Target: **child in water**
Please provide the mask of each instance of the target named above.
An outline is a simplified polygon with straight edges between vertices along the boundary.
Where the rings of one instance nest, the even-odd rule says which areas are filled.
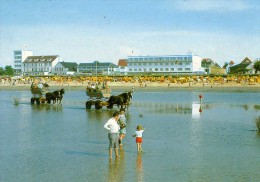
[[[143,152],[142,147],[142,134],[144,130],[142,126],[140,125],[138,125],[137,128],[137,130],[136,130],[134,135],[131,136],[136,137],[137,151],[139,152]]]

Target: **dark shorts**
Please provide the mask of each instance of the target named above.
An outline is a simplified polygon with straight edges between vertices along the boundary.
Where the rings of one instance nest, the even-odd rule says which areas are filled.
[[[109,148],[112,148],[117,149],[118,148],[118,144],[119,134],[117,133],[108,133],[109,143]]]

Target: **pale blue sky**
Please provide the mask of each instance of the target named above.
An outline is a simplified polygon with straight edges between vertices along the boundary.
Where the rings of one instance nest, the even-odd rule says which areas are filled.
[[[180,55],[185,54],[190,50],[195,54],[203,58],[208,57],[214,60],[222,66],[224,62],[232,60],[239,64],[246,56],[253,60],[260,57],[260,0],[152,0],[48,0],[0,0],[0,66],[13,65],[13,50],[18,50],[23,49],[25,44],[27,50],[33,50],[35,55],[59,55],[64,61],[83,62],[93,62],[94,60],[105,61],[110,61],[117,64],[119,58],[126,58],[130,55]]]

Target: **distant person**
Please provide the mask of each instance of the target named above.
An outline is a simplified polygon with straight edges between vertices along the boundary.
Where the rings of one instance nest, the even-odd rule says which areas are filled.
[[[92,83],[91,86],[91,88],[95,89],[96,88],[94,83]]]
[[[114,150],[116,157],[119,157],[118,150],[118,145],[119,133],[120,127],[118,123],[120,113],[117,111],[116,110],[113,114],[113,117],[111,118],[105,123],[104,128],[108,130],[109,147],[109,157],[112,158],[112,151],[114,148]]]
[[[126,134],[126,127],[125,129],[126,125],[126,121],[125,112],[124,110],[120,110],[119,125],[120,125],[119,136],[119,145],[123,145],[122,142]]]
[[[142,147],[142,141],[143,143],[142,135],[144,131],[143,127],[140,125],[138,125],[134,135],[131,136],[136,137],[137,151],[139,152],[143,152]]]
[[[41,83],[39,83],[38,86],[38,88],[42,89],[43,88],[43,84]]]

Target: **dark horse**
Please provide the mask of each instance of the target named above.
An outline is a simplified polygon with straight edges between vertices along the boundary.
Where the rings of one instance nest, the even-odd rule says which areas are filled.
[[[46,96],[47,103],[48,103],[50,104],[51,102],[52,100],[54,105],[57,101],[58,104],[58,101],[60,105],[62,100],[62,99],[65,92],[63,88],[60,90],[59,90],[52,92],[47,92],[45,96]]]
[[[133,91],[128,91],[130,92],[127,92],[120,94],[116,96],[111,96],[107,102],[109,103],[108,108],[113,108],[114,103],[115,104],[119,107],[121,108],[119,109],[124,109],[128,106],[130,102],[133,97]]]

